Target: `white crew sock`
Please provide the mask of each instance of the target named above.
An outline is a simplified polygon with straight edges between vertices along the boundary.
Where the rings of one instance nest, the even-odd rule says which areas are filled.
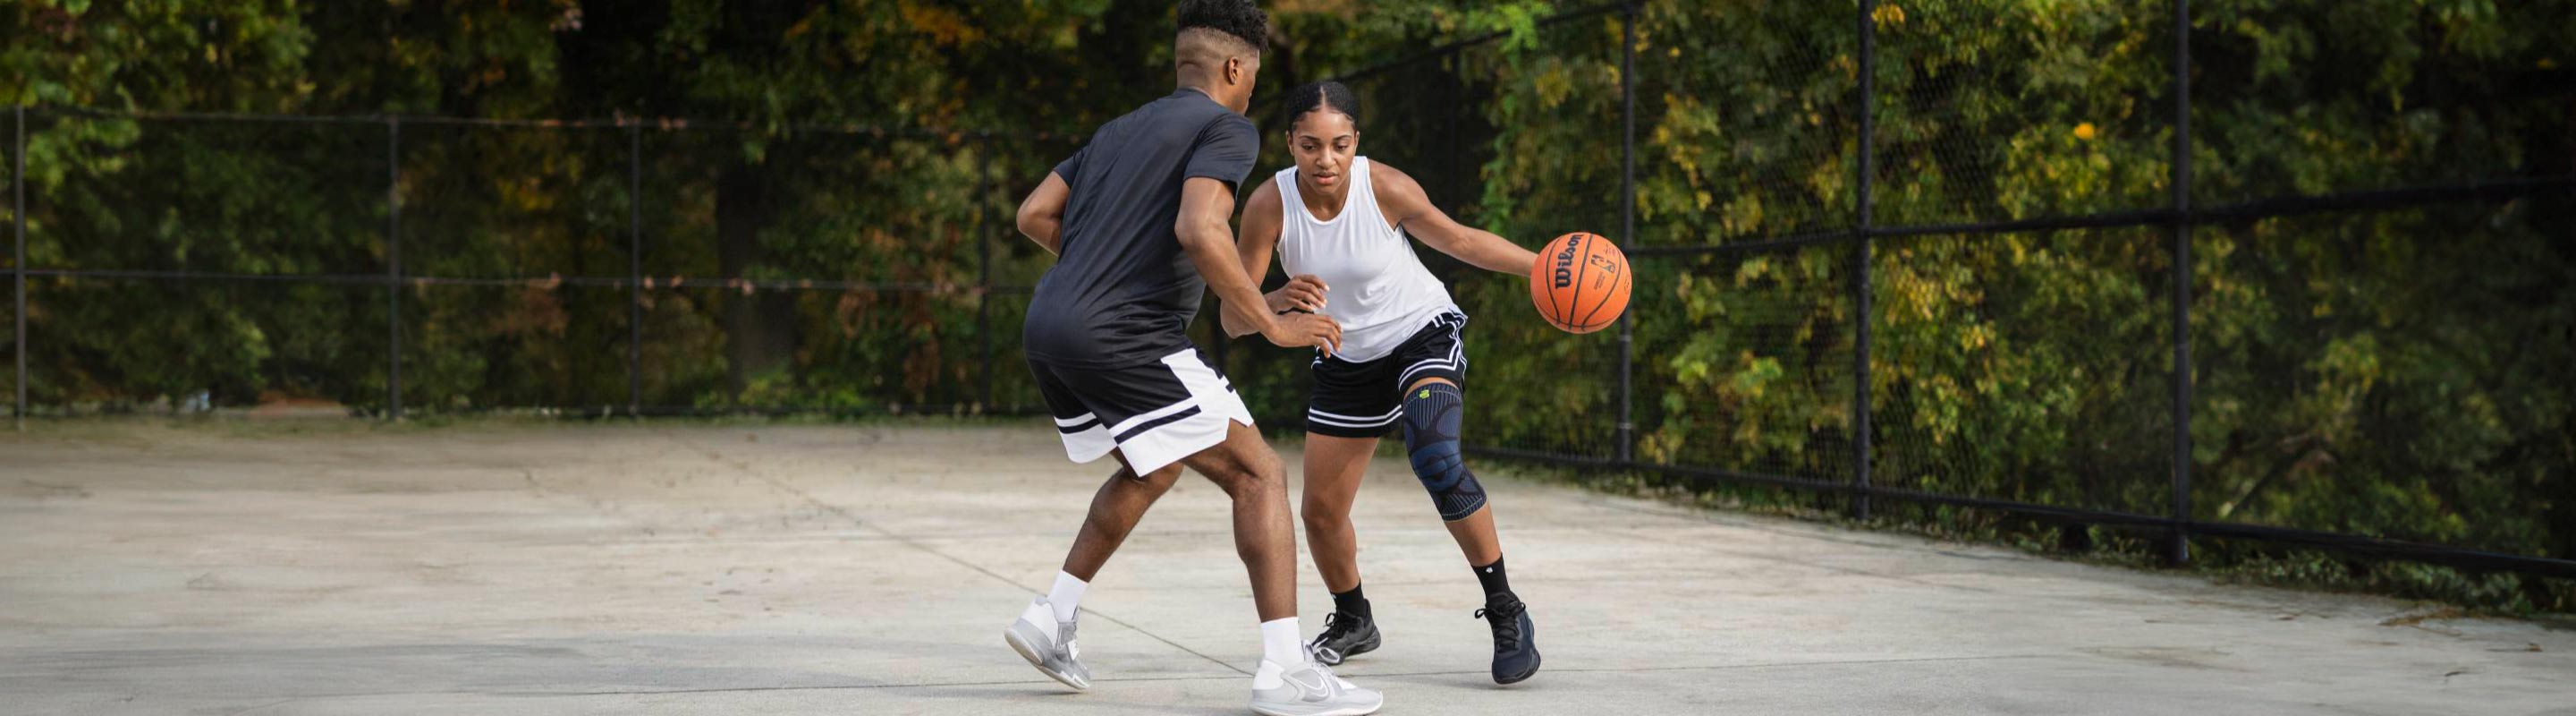
[[[1060,571],[1048,595],[1048,599],[1053,609],[1057,622],[1068,622],[1074,620],[1079,601],[1087,589],[1087,582]]]
[[[1294,669],[1305,665],[1308,660],[1303,644],[1298,618],[1294,616],[1260,623],[1260,629],[1262,637],[1264,658],[1285,669]]]

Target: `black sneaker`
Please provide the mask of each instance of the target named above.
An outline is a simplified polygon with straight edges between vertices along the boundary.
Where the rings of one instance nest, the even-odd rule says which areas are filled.
[[[1339,665],[1347,658],[1378,649],[1381,643],[1381,637],[1371,618],[1336,611],[1328,617],[1324,631],[1309,644],[1317,660],[1329,666]]]
[[[1497,684],[1513,684],[1529,678],[1539,669],[1541,659],[1534,642],[1534,628],[1525,604],[1509,593],[1490,596],[1486,607],[1477,611],[1474,616],[1488,620],[1496,646],[1491,672]]]

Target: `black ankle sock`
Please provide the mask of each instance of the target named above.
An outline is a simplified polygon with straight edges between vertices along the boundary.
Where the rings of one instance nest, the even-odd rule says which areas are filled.
[[[1488,565],[1474,567],[1476,575],[1490,601],[1494,596],[1510,594],[1504,561],[1500,556],[1495,561]]]
[[[1364,596],[1360,585],[1355,585],[1350,591],[1332,594],[1336,611],[1364,619],[1373,618],[1370,609],[1369,603]]]

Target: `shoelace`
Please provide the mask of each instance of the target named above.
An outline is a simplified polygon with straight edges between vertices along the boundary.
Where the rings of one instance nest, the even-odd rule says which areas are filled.
[[[1346,636],[1350,633],[1358,630],[1361,621],[1357,619],[1345,619],[1343,613],[1335,612],[1328,615],[1325,629],[1314,640],[1309,643],[1309,647],[1320,647],[1324,644]]]
[[[1323,662],[1318,656],[1316,647],[1309,645],[1306,650],[1310,666],[1318,671],[1323,676],[1324,690],[1335,693],[1340,693],[1339,678],[1332,670],[1331,666]]]
[[[1506,652],[1517,646],[1520,634],[1517,616],[1526,609],[1523,603],[1515,600],[1506,604],[1477,609],[1473,616],[1485,619],[1492,625],[1497,653]]]

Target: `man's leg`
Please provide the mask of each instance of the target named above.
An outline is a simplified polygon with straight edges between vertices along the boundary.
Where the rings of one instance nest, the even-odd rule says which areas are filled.
[[[1089,583],[1153,504],[1176,480],[1181,466],[1171,465],[1139,478],[1122,454],[1113,451],[1121,466],[1097,492],[1060,573],[1047,595],[1034,602],[1005,633],[1006,641],[1042,672],[1075,689],[1087,689],[1091,678],[1087,669],[1078,660],[1074,635],[1079,602]]]
[[[1182,460],[1185,464],[1218,484],[1232,498],[1236,546],[1250,576],[1263,642],[1263,660],[1253,675],[1253,710],[1262,714],[1374,713],[1384,701],[1382,695],[1332,675],[1327,666],[1312,659],[1301,639],[1295,610],[1294,531],[1286,498],[1284,464],[1249,425],[1229,421],[1225,441]]]
[[[1248,412],[1212,367],[1193,353],[1166,357],[1165,362],[1198,401],[1194,408],[1174,413],[1173,432],[1159,436],[1146,428],[1122,441],[1122,445],[1168,445],[1166,438],[1189,440],[1185,445],[1203,444],[1220,425],[1224,434],[1215,444],[1181,458],[1180,462],[1214,482],[1231,497],[1236,547],[1252,584],[1262,646],[1262,661],[1252,674],[1252,709],[1262,714],[1368,714],[1383,704],[1382,695],[1332,675],[1326,666],[1312,659],[1304,644],[1296,613],[1294,533],[1282,462],[1250,424]],[[1218,425],[1186,422],[1200,416],[1218,419]]]
[[[1231,497],[1236,548],[1249,573],[1258,617],[1264,622],[1296,617],[1294,531],[1286,498],[1283,462],[1252,427],[1230,421],[1224,442],[1183,459],[1183,463],[1215,483]]]
[[[1150,505],[1177,476],[1177,468],[1138,478],[1122,455],[1118,455],[1121,467],[1095,495],[1090,511],[1052,587],[1026,607],[1004,632],[1005,642],[1041,672],[1075,689],[1087,689],[1090,681],[1088,670],[1080,663],[1076,639],[1078,604],[1096,573]],[[1086,463],[1104,454],[1116,454],[1114,439],[1097,413],[1063,377],[1043,364],[1032,361],[1030,369],[1071,460]]]
[[[1171,465],[1139,477],[1131,468],[1122,453],[1112,453],[1122,465],[1096,492],[1084,521],[1063,565],[1064,572],[1087,583],[1093,578],[1149,509],[1175,483],[1182,465]]]

